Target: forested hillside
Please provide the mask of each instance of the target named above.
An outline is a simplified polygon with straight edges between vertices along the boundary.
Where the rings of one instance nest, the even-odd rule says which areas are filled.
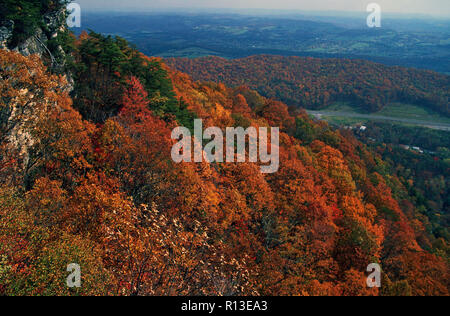
[[[93,295],[412,295],[449,295],[448,242],[429,233],[413,205],[399,205],[391,188],[403,186],[395,174],[386,173],[387,163],[348,133],[336,131],[323,122],[314,122],[303,112],[289,113],[285,103],[266,98],[246,87],[228,87],[222,83],[199,84],[185,74],[170,70],[161,60],[143,56],[121,39],[90,33],[73,40],[69,68],[75,79],[74,91],[70,97],[64,78],[49,73],[37,57],[24,57],[17,53],[0,50],[0,294],[13,295]],[[195,117],[203,118],[205,128],[209,126],[275,126],[280,127],[280,168],[278,173],[263,175],[255,163],[174,163],[170,157],[172,127],[190,125]],[[383,288],[370,290],[366,285],[366,267],[375,261],[383,267]],[[70,289],[65,286],[67,263],[80,263],[83,273],[83,287]],[[416,98],[428,98],[418,88]],[[448,79],[442,76],[437,87]],[[421,84],[436,84],[429,80]]]
[[[415,104],[430,108],[445,115],[450,115],[449,100],[450,77],[430,71],[398,67],[391,67],[363,60],[331,59],[325,59],[261,55],[241,59],[229,60],[217,57],[205,57],[194,59],[181,58],[175,59],[167,59],[167,63],[177,69],[191,75],[196,80],[220,82],[236,87],[246,85],[267,97],[281,100],[290,106],[295,106],[310,109],[318,109],[325,108],[338,101],[348,101],[368,112],[374,112],[378,111],[391,102],[403,102]]]

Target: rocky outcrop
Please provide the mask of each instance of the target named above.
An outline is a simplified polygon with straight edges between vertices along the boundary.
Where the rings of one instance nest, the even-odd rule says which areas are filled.
[[[25,56],[29,56],[35,54],[36,54],[41,57],[46,53],[47,53],[46,46],[47,40],[48,40],[44,34],[41,29],[37,29],[36,33],[34,35],[23,42],[16,47],[11,50],[16,51],[20,53]]]
[[[15,24],[11,21],[4,21],[4,22],[0,24],[0,49],[7,49],[8,43],[12,36],[14,25]]]
[[[30,83],[20,82],[20,77],[16,83],[18,84],[16,98],[9,100],[0,107],[0,140],[6,144],[9,153],[13,153],[19,163],[17,171],[24,171],[29,162],[30,150],[35,141],[29,131],[31,125],[40,114],[40,109],[48,105],[48,100],[41,95],[39,99],[35,94],[40,91],[34,85],[35,80],[34,76],[40,73],[32,59],[36,61],[36,57],[24,58],[17,58],[21,55],[28,57],[36,54],[52,72],[65,75],[68,83],[60,82],[59,91],[72,91],[74,84],[71,75],[67,73],[64,66],[65,54],[63,48],[52,45],[53,51],[49,48],[48,42],[57,37],[60,33],[65,31],[65,10],[48,14],[42,17],[44,26],[36,29],[32,35],[13,47],[10,46],[14,35],[14,21],[4,21],[0,23],[0,49],[6,50],[0,52],[6,60],[0,68],[0,82],[4,78],[13,76],[9,73],[16,63],[27,66]],[[58,106],[54,101],[52,106]],[[28,83],[32,85],[27,87]]]
[[[67,87],[65,87],[69,92],[74,90],[74,81],[71,74],[67,70],[65,66],[65,54],[64,50],[61,46],[53,47],[52,50],[48,47],[48,42],[53,39],[66,30],[66,9],[61,9],[63,10],[48,13],[42,17],[44,27],[37,28],[33,35],[28,38],[15,47],[9,47],[9,42],[13,36],[14,28],[14,23],[11,21],[3,23],[3,26],[0,26],[0,48],[18,52],[24,56],[37,55],[43,60],[45,64],[52,72],[65,75],[68,83]]]
[[[66,14],[65,10],[60,10],[60,11],[48,13],[42,17],[45,26],[37,28],[34,34],[14,47],[11,47],[10,42],[14,32],[14,25],[13,21],[4,22],[0,27],[0,48],[18,52],[25,56],[29,56],[35,54],[42,58],[44,57],[49,60],[49,67],[54,68],[61,68],[63,61],[58,57],[64,56],[64,52],[61,47],[57,47],[55,51],[51,51],[48,47],[48,41],[57,37],[60,33],[65,31],[65,24]]]

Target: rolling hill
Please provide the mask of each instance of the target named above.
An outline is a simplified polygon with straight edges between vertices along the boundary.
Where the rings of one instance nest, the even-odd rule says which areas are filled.
[[[168,64],[176,69],[190,74],[195,80],[221,82],[235,87],[244,85],[256,90],[266,97],[279,99],[290,106],[300,107],[317,110],[329,107],[336,102],[345,101],[353,104],[368,112],[376,112],[382,109],[388,104],[394,102],[410,103],[435,110],[446,116],[450,115],[449,101],[450,93],[450,77],[430,71],[419,70],[395,66],[393,67],[362,60],[336,59],[321,59],[305,57],[288,57],[269,55],[260,55],[239,59],[229,60],[217,57],[205,57],[193,59],[181,58],[165,60]]]

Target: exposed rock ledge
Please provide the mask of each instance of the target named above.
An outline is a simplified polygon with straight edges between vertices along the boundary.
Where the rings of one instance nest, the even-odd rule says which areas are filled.
[[[18,52],[25,56],[29,56],[35,54],[42,58],[44,56],[51,59],[52,66],[58,66],[52,64],[57,62],[54,57],[55,52],[51,52],[47,47],[47,42],[51,39],[57,37],[59,33],[65,31],[65,22],[66,14],[64,9],[60,11],[51,13],[43,16],[43,21],[46,25],[45,30],[41,28],[37,28],[34,34],[15,47],[9,47],[9,41],[13,35],[14,25],[13,21],[6,21],[0,24],[0,49],[7,49]],[[59,53],[63,52],[61,47],[58,48]]]

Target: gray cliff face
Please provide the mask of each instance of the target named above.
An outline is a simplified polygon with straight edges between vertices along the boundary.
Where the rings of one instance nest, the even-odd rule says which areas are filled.
[[[12,51],[16,51],[20,53],[25,56],[29,56],[33,54],[37,54],[38,56],[42,57],[46,51],[45,47],[45,43],[47,43],[48,39],[41,28],[38,28],[33,36],[27,39],[15,47],[9,47],[9,42],[13,35],[14,22],[8,21],[5,25],[0,27],[0,49],[8,49]]]
[[[0,49],[4,49],[18,52],[24,56],[37,55],[40,57],[51,71],[66,76],[68,85],[64,88],[70,92],[73,91],[74,85],[74,81],[71,75],[65,67],[65,58],[66,54],[61,46],[53,47],[51,52],[48,43],[49,41],[56,38],[60,34],[66,31],[66,9],[61,9],[60,11],[48,13],[42,17],[43,27],[38,27],[32,36],[29,37],[14,47],[10,47],[10,43],[14,33],[14,21],[0,21]]]
[[[65,29],[65,10],[60,11],[47,14],[43,16],[43,20],[45,27],[36,29],[35,33],[15,47],[9,47],[9,42],[13,35],[14,24],[13,21],[9,21],[3,22],[0,26],[0,48],[18,52],[25,56],[29,56],[36,53],[40,58],[44,57],[50,59],[51,67],[56,67],[60,66],[54,55],[65,54],[62,48],[58,47],[56,52],[51,52],[47,46],[48,41],[57,37],[59,33],[63,32]]]
[[[37,30],[34,36],[29,38],[22,43],[18,46],[12,49],[13,50],[18,52],[25,56],[29,56],[35,54],[39,55],[41,58],[45,53],[45,46],[44,46],[47,41],[47,39],[41,29],[37,29]]]
[[[7,48],[7,44],[11,37],[12,37],[12,33],[14,25],[12,21],[7,21],[1,24],[0,27],[0,49],[5,49]]]
[[[55,47],[52,52],[48,47],[48,41],[57,37],[60,33],[65,31],[66,26],[65,21],[65,10],[43,16],[45,27],[37,28],[33,35],[28,38],[15,47],[8,47],[14,31],[14,23],[11,21],[0,21],[0,49],[15,51],[25,56],[29,56],[35,54],[41,58],[52,72],[58,73],[66,76],[68,84],[58,88],[69,92],[73,91],[74,83],[70,73],[65,72],[64,61],[65,53],[62,47]],[[25,115],[28,119],[20,119],[21,123],[17,124],[6,136],[6,142],[16,151],[22,162],[19,167],[19,170],[26,170],[30,155],[29,151],[35,142],[28,130],[25,122],[33,120],[36,113],[30,112]],[[9,107],[0,112],[0,123],[8,127],[16,118],[17,108],[17,104],[9,104]]]

